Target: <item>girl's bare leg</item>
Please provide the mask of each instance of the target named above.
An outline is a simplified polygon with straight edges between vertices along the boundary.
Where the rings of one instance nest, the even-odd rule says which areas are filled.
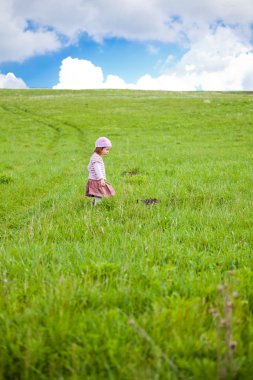
[[[102,201],[102,197],[96,197],[95,195],[93,202],[93,206],[97,205],[96,204],[101,202]]]

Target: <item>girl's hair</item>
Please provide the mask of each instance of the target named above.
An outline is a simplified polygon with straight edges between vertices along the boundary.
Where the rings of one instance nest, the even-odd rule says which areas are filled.
[[[104,148],[105,147],[96,147],[94,151],[95,152],[100,155],[101,155],[101,153]]]

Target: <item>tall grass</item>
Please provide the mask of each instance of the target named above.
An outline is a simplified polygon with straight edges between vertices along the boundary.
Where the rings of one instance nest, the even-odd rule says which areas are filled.
[[[113,91],[0,90],[1,156],[0,172],[1,218],[0,379],[149,379],[248,379],[252,371],[253,354],[252,347],[253,276],[252,239],[252,154],[253,98],[251,93],[185,93]],[[84,197],[88,161],[96,138],[101,135],[109,136],[114,146],[105,161],[108,179],[118,192],[115,198],[103,200],[102,204],[92,208],[90,199]],[[236,344],[229,368],[223,368],[217,352],[223,355],[226,348],[217,337],[217,324],[210,311],[216,307],[220,297],[218,285],[229,283],[231,291],[239,295],[233,307],[230,336]],[[142,200],[155,197],[159,203],[147,205]],[[231,270],[234,275],[231,283]]]

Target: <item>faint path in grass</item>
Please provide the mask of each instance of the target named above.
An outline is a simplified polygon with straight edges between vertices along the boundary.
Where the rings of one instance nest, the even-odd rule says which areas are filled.
[[[7,114],[14,116],[13,124],[16,119],[23,119],[28,125],[32,125],[34,129],[47,128],[53,132],[53,134],[48,134],[50,141],[46,143],[41,142],[42,146],[35,148],[28,160],[26,158],[20,167],[22,175],[26,179],[22,189],[23,195],[18,191],[16,195],[17,201],[10,208],[10,205],[3,206],[3,224],[8,227],[10,235],[23,229],[38,212],[41,208],[45,210],[45,204],[47,204],[49,193],[57,193],[57,189],[62,188],[66,182],[66,172],[69,178],[69,171],[71,166],[70,157],[64,154],[64,147],[68,147],[72,144],[71,149],[75,150],[75,146],[82,146],[84,133],[81,128],[65,120],[61,121],[53,117],[48,117],[32,111],[26,108],[15,105],[1,105],[1,110]],[[50,168],[45,174],[40,170],[37,174],[39,180],[35,187],[31,181],[31,172],[40,166],[46,162],[51,161]],[[6,229],[0,233],[1,238],[6,237]],[[15,164],[15,173],[18,173],[18,168]],[[27,140],[29,140],[29,134],[27,134]],[[20,203],[18,200],[20,196]]]
[[[59,140],[62,129],[60,125],[63,125],[69,128],[80,136],[84,136],[84,132],[82,129],[75,125],[69,122],[65,121],[61,121],[61,122],[52,117],[50,119],[44,116],[43,117],[37,113],[33,112],[30,111],[25,108],[23,108],[15,106],[9,107],[11,106],[4,106],[2,105],[1,107],[5,112],[20,116],[28,116],[33,120],[46,127],[51,128],[53,129],[55,133],[55,137],[54,141],[56,142]]]
[[[29,111],[25,108],[21,108],[16,106],[9,107],[11,106],[1,106],[1,107],[5,112],[13,114],[15,116],[22,117],[24,116],[29,119],[38,123],[42,126],[45,127],[50,128],[52,129],[54,133],[54,137],[50,143],[49,145],[51,145],[56,144],[59,139],[60,139],[61,129],[60,127],[53,124],[47,120],[43,118],[43,120],[40,116]]]

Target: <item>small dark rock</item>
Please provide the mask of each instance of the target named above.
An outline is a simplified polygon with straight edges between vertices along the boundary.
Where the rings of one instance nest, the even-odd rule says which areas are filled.
[[[8,184],[12,182],[13,182],[12,176],[11,178],[9,175],[5,174],[0,174],[0,184]]]
[[[124,176],[129,175],[129,176],[138,175],[139,173],[140,172],[136,169],[131,170],[122,172],[123,177]]]
[[[141,200],[137,200],[137,203],[140,203],[141,202],[145,204],[146,205],[150,205],[155,204],[159,202],[159,200],[155,198],[149,198],[147,199]]]

